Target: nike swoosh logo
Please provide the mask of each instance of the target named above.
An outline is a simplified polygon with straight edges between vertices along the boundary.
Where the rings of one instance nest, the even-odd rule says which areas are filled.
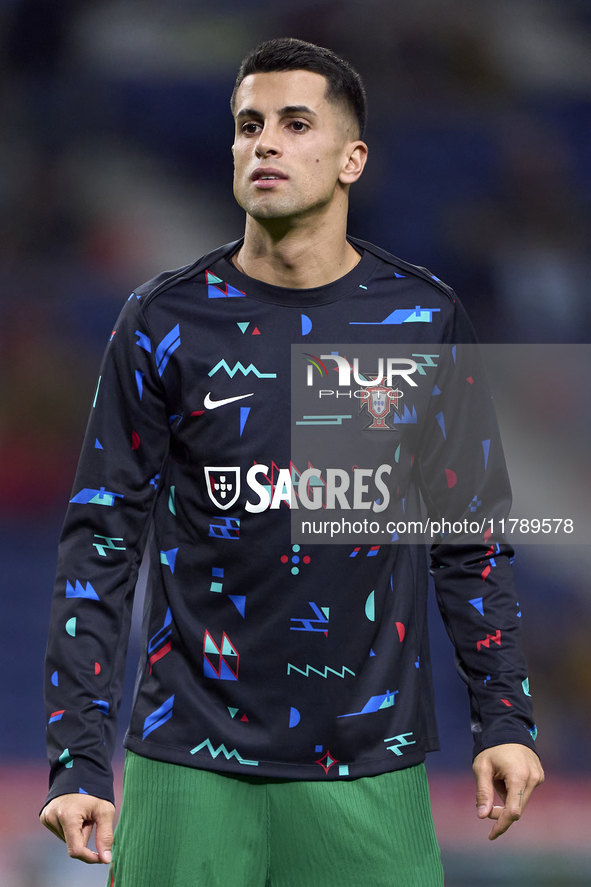
[[[211,400],[211,392],[208,392],[204,400],[204,404],[205,408],[209,410],[218,408],[219,407],[248,397],[253,396],[254,392],[247,394],[228,398],[216,401]]]

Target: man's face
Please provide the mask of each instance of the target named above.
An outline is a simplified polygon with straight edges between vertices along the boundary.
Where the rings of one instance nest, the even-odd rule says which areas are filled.
[[[324,76],[305,70],[287,72],[257,73],[247,76],[238,89],[235,106],[234,177],[234,194],[238,203],[255,219],[266,220],[300,216],[331,203],[336,194],[359,176],[347,174],[349,156],[357,135],[350,116],[340,103],[330,103],[325,97],[327,84]]]

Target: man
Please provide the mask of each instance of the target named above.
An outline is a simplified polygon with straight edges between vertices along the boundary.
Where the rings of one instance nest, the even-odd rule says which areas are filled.
[[[165,273],[132,293],[116,325],[105,356],[61,545],[47,668],[51,788],[41,821],[67,843],[70,855],[87,862],[111,862],[113,801],[110,765],[135,580],[150,527],[151,570],[144,621],[145,642],[129,731],[122,807],[109,883],[116,885],[356,885],[363,883],[431,887],[443,883],[423,766],[426,751],[437,748],[426,627],[427,562],[424,545],[291,545],[290,516],[297,507],[347,507],[344,472],[322,473],[290,461],[291,345],[296,376],[305,361],[325,379],[330,357],[342,369],[341,354],[311,343],[348,342],[352,347],[403,342],[426,351],[418,378],[426,376],[434,346],[474,341],[465,313],[447,286],[426,272],[346,235],[348,189],[361,175],[366,161],[364,92],[358,73],[329,50],[286,38],[261,45],[242,64],[233,94],[235,197],[246,212],[245,239],[221,248],[178,272]],[[478,816],[495,820],[490,837],[497,838],[519,817],[543,774],[537,757],[507,545],[490,546],[485,535],[477,545],[434,544],[431,553],[439,602],[472,700]],[[383,385],[368,427],[369,391],[379,380],[362,376],[356,396],[368,409],[333,420],[354,419],[367,446],[385,452],[381,478],[395,478],[391,496],[402,510],[422,493],[433,515],[452,505],[463,514],[475,500],[508,497],[502,454],[488,409],[484,465],[480,438],[470,431],[473,416],[458,399],[453,365],[420,385],[411,379],[405,392],[413,411],[397,409],[398,426],[388,424],[386,407],[404,393]],[[365,501],[359,466],[353,469],[354,507],[381,510],[384,500]],[[95,823],[97,853],[86,846]],[[417,432],[428,442],[414,457]],[[481,452],[465,477],[460,467]],[[504,806],[492,806],[495,787]],[[325,484],[316,500],[312,484]]]

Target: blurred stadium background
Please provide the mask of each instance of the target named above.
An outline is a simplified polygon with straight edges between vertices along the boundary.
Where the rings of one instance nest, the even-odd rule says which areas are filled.
[[[350,231],[432,271],[455,287],[484,342],[585,344],[591,342],[591,2],[583,0],[216,0],[0,0],[0,625],[0,887],[89,887],[105,883],[106,869],[68,860],[64,846],[41,828],[36,818],[46,790],[41,674],[57,542],[102,351],[120,307],[133,287],[165,268],[176,267],[241,234],[242,214],[230,196],[232,123],[228,102],[237,66],[244,55],[261,40],[286,34],[327,45],[351,60],[365,77],[370,101],[370,165],[353,195]],[[496,843],[487,842],[488,825],[475,820],[467,695],[454,670],[451,648],[434,607],[432,626],[442,750],[428,759],[436,821],[450,887],[585,885],[591,883],[591,632],[590,549],[586,546],[519,546],[515,563],[546,784],[536,794],[522,821]],[[562,378],[558,369],[529,379],[520,396],[519,455],[510,467],[518,484],[556,428],[586,454],[591,441],[590,378]],[[570,454],[559,445],[546,447],[532,480],[541,490],[560,481]],[[139,641],[134,628],[123,724],[127,716]],[[573,485],[589,490],[591,474],[586,456]]]

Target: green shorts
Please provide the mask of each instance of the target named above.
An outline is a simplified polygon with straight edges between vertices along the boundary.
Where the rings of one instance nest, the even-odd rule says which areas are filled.
[[[362,887],[442,887],[443,873],[432,818],[424,764],[389,773],[346,781],[296,781],[217,773],[152,760],[127,752],[121,813],[115,835],[112,866],[107,887]]]

